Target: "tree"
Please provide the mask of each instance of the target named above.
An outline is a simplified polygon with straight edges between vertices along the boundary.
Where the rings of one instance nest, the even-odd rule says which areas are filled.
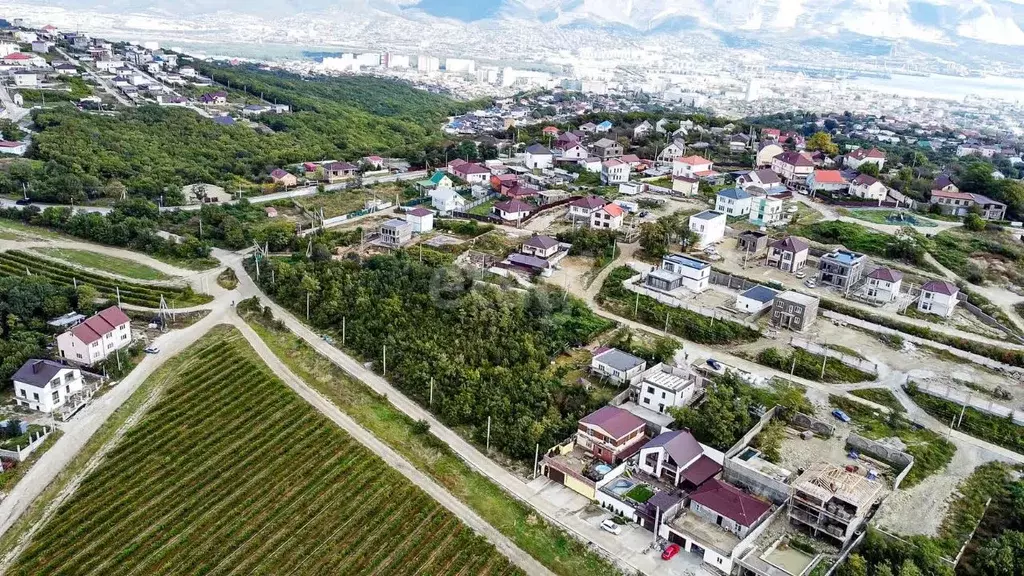
[[[654,258],[660,258],[669,252],[668,238],[668,233],[662,225],[657,222],[649,222],[641,225],[641,229],[639,241],[640,246],[649,257]]]
[[[80,312],[84,314],[91,314],[97,310],[97,302],[99,295],[97,289],[90,285],[79,282],[76,293],[77,307]]]
[[[888,563],[883,563],[876,566],[874,572],[874,576],[895,576],[892,569]]]
[[[983,573],[990,576],[1017,576],[1024,573],[1024,533],[1010,530],[1002,533],[999,537],[988,541],[978,550],[976,563]]]
[[[964,224],[967,229],[973,231],[984,231],[986,227],[986,221],[976,213],[969,213],[964,221]]]
[[[877,164],[873,162],[863,162],[857,169],[859,173],[868,175],[874,177],[878,177],[880,172],[879,168]]]
[[[837,572],[838,576],[868,576],[867,564],[864,558],[858,554],[854,553],[847,558],[846,562],[842,564]]]
[[[825,132],[816,132],[806,141],[806,149],[813,151],[820,151],[827,155],[832,156],[837,154],[839,150],[838,146],[832,142],[832,138],[831,135]]]
[[[910,559],[906,559],[903,563],[901,567],[900,566],[899,576],[923,576],[923,574],[919,568]]]

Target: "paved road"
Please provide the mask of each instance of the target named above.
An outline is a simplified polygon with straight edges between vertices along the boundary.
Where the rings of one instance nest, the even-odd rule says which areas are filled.
[[[135,104],[128,99],[108,81],[100,77],[90,65],[85,65],[69,55],[65,51],[59,47],[55,46],[54,49],[66,60],[76,65],[81,66],[86,70],[86,75],[88,75],[110,95],[121,104],[127,107],[131,107]]]
[[[530,575],[549,575],[553,573],[503,535],[462,502],[428,476],[416,468],[395,451],[338,409],[334,404],[314,390],[288,369],[253,330],[233,314],[231,322],[239,329],[260,357],[282,381],[311,405],[426,492],[453,513],[474,530],[485,537],[517,565]]]
[[[410,181],[422,179],[427,175],[426,171],[412,171],[403,173],[364,178],[360,184],[354,182],[344,182],[325,186],[325,190],[341,190],[362,185]],[[315,195],[317,191],[317,186],[308,186],[294,189],[246,198],[251,204],[260,204],[285,199],[289,199]],[[103,214],[111,212],[112,206],[70,205],[33,202],[32,206],[36,206],[42,210],[50,207],[59,208],[67,208],[82,212],[93,212]],[[160,211],[197,211],[203,206],[199,204],[190,204],[182,206],[169,206],[161,207]],[[23,209],[25,206],[18,206],[14,200],[0,198],[0,208],[8,208]],[[240,200],[234,199],[223,204],[235,204]],[[4,94],[0,86],[0,97]]]

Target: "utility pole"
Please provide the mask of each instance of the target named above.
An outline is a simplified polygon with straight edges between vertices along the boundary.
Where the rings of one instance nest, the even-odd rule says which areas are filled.
[[[489,455],[490,452],[489,446],[490,438],[491,420],[491,416],[488,416],[487,424],[486,443],[486,450]]]
[[[342,344],[343,346],[345,345],[346,333],[346,317],[343,316]]]
[[[670,311],[667,311],[666,314],[665,331],[664,329],[665,335],[668,335]]]
[[[115,287],[117,298],[119,308],[121,305],[121,300],[118,286],[115,286]]]
[[[535,450],[535,458],[533,470],[533,479],[537,478],[538,472],[539,449],[539,443],[537,443]]]
[[[307,322],[309,321],[310,309],[310,294],[307,290],[306,303],[306,318]]]
[[[828,357],[827,355],[828,353],[828,349],[826,344],[824,348],[823,360],[821,372],[821,379],[824,380],[824,377],[826,365]]]
[[[638,312],[638,305],[639,303],[640,291],[636,292],[636,297],[634,309],[634,320],[637,316]]]
[[[961,413],[957,422],[957,426],[958,428],[962,425],[962,420],[964,416],[967,405],[970,401],[972,394],[969,394],[967,399],[965,403],[962,407]]]
[[[429,394],[428,407],[432,407],[433,390],[434,386],[434,379],[432,376],[430,379],[429,392]]]
[[[383,345],[383,376],[386,377],[386,345],[387,344]]]

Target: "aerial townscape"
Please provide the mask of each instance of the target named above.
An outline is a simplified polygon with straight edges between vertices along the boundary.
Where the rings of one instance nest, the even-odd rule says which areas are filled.
[[[465,16],[430,1],[365,6],[345,0],[352,22],[225,11],[187,15],[154,5],[116,16],[101,6],[6,6],[0,28],[0,575],[364,574],[624,576],[1021,576],[1024,568],[1024,82],[1020,4],[990,0],[964,12],[926,0],[906,22],[878,8],[835,7],[841,26],[816,8],[747,1],[746,12],[714,0],[659,0],[624,12],[600,2],[502,2],[498,12]],[[788,51],[798,22],[833,27]]]

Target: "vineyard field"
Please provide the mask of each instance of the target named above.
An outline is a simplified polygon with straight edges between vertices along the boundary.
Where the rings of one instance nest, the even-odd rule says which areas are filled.
[[[22,251],[13,250],[0,253],[0,276],[25,276],[30,274],[43,276],[54,282],[65,285],[86,284],[94,287],[102,298],[116,302],[119,289],[121,302],[134,305],[153,308],[159,307],[161,294],[171,308],[179,308],[206,303],[211,300],[210,296],[193,292],[190,287],[150,285],[126,281],[80,269]]]
[[[437,502],[297,396],[269,371],[235,329],[217,329],[183,354],[153,407],[132,427],[32,539],[7,573],[12,575],[245,574],[281,575],[422,574],[522,575],[522,571]]]

